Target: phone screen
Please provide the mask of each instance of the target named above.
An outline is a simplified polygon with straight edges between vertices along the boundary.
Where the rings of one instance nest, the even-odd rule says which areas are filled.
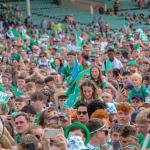
[[[61,129],[51,129],[46,131],[45,130],[44,136],[47,138],[53,138],[62,133]]]
[[[119,86],[122,90],[124,88],[123,83],[120,83]]]
[[[118,149],[122,150],[122,147],[120,141],[116,141],[113,145],[114,150],[118,150]]]
[[[27,150],[35,150],[35,144],[33,143],[28,143],[25,145],[26,149]]]

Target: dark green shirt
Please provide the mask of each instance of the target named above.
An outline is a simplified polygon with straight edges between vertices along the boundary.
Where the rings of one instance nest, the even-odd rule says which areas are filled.
[[[20,54],[11,54],[10,59],[12,61],[16,59],[16,60],[20,62],[21,58],[22,58]]]

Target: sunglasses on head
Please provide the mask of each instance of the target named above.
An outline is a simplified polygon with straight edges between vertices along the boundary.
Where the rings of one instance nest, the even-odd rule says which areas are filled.
[[[87,111],[77,111],[77,114],[80,115],[82,114],[85,115],[87,114]]]

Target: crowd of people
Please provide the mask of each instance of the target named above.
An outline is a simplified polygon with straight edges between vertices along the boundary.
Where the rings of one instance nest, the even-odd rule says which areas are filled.
[[[150,140],[145,144],[147,134],[150,129],[150,38],[149,31],[145,29],[141,29],[133,30],[125,19],[125,25],[120,31],[112,30],[108,22],[104,23],[100,17],[97,22],[93,19],[92,26],[83,28],[80,33],[67,27],[67,31],[62,31],[62,26],[60,20],[55,24],[51,22],[48,31],[46,27],[48,25],[44,17],[43,19],[40,28],[35,27],[31,17],[27,17],[24,23],[21,15],[17,18],[16,14],[21,14],[19,6],[12,10],[11,4],[3,5],[3,9],[0,20],[0,116],[4,123],[4,132],[0,140],[0,150],[81,150],[85,149],[90,150],[138,150],[150,148]],[[69,24],[74,23],[69,20],[67,15],[66,20]],[[125,17],[132,17],[128,15]]]

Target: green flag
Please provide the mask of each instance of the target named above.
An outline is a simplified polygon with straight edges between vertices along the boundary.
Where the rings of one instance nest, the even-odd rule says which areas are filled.
[[[111,70],[112,70],[112,65],[109,59],[106,60],[105,69],[105,73],[108,74],[108,71]]]
[[[9,101],[10,97],[10,95],[4,92],[0,92],[0,102],[8,103],[7,102]]]
[[[74,90],[73,94],[71,94],[67,100],[65,102],[62,107],[63,108],[68,107],[72,107],[74,104],[80,92],[79,87],[79,82],[82,78],[84,75],[88,74],[89,76],[90,72],[90,68],[86,70],[85,70],[78,74],[78,75],[74,83]]]

